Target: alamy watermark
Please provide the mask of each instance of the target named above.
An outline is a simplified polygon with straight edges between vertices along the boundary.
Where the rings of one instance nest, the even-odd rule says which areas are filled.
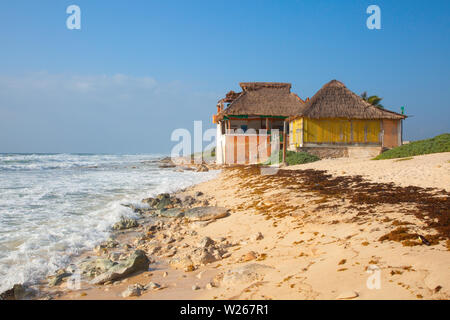
[[[80,30],[81,28],[81,10],[79,6],[77,5],[71,5],[67,7],[66,12],[66,13],[71,15],[67,17],[66,24],[67,29],[72,30]]]
[[[381,28],[381,10],[379,6],[377,5],[371,5],[367,8],[366,13],[371,15],[367,18],[366,25],[369,30],[380,30]]]
[[[366,285],[369,290],[375,290],[373,289],[380,290],[381,288],[381,272],[380,268],[376,265],[369,265],[366,272],[370,275],[366,281]]]
[[[202,121],[194,121],[193,135],[188,129],[183,128],[179,128],[173,131],[171,135],[171,141],[178,142],[172,149],[170,157],[173,163],[179,165],[187,162],[196,164],[209,163],[227,164],[232,165],[260,164],[267,165],[260,168],[262,174],[275,174],[278,170],[280,163],[280,132],[277,128],[269,131],[262,129],[257,130],[250,128],[244,131],[243,129],[226,129],[225,132],[218,135],[218,130],[211,128],[204,131]],[[203,146],[205,141],[207,146]]]

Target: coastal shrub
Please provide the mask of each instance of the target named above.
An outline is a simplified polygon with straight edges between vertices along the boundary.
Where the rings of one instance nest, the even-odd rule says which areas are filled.
[[[287,151],[286,156],[286,163],[289,165],[303,164],[313,162],[320,160],[320,158],[314,155],[310,154],[306,152],[299,152]],[[280,161],[282,161],[282,154],[281,152],[281,157]]]
[[[287,151],[286,154],[286,161],[287,165],[292,165],[303,164],[313,162],[320,160],[320,158],[314,155],[310,154],[306,152],[301,152]],[[281,150],[279,153],[279,162],[282,163],[282,160],[283,154]],[[269,160],[266,162],[262,164],[270,164]]]
[[[381,154],[374,158],[374,160],[390,159],[399,158],[403,158],[427,154],[445,152],[450,152],[450,133],[446,133],[437,136],[433,138],[424,140],[416,141],[391,149]]]

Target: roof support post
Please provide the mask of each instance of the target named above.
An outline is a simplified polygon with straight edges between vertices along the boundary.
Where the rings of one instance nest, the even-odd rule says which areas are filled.
[[[283,164],[286,165],[286,155],[287,141],[286,137],[287,138],[286,130],[287,124],[286,119],[283,123],[283,160]]]

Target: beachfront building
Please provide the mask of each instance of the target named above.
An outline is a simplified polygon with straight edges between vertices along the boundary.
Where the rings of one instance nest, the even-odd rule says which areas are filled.
[[[274,129],[278,129],[281,144],[283,148],[283,132],[287,118],[300,113],[304,107],[304,101],[291,91],[291,83],[262,82],[247,82],[239,84],[243,91],[238,93],[231,91],[217,103],[217,114],[213,116],[213,122],[217,125],[216,148],[216,164],[223,164],[252,164],[266,161],[272,152],[271,134]]]
[[[392,148],[402,144],[402,121],[407,116],[377,107],[370,104],[351,91],[341,82],[333,80],[322,87],[310,100],[306,101],[305,105],[298,114],[289,118],[289,150],[297,151],[304,150],[322,157],[342,157],[365,156],[374,156],[379,154],[383,148]]]

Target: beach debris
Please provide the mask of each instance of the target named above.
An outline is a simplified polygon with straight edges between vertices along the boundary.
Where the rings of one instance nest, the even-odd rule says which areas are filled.
[[[199,191],[198,190],[195,194],[196,197],[199,197],[204,195],[203,192]]]
[[[200,289],[200,287],[199,286],[195,284],[195,285],[192,286],[192,290],[195,291]]]
[[[97,284],[103,284],[108,281],[113,281],[121,279],[133,273],[140,271],[147,271],[149,266],[150,262],[146,255],[144,251],[140,250],[136,250],[130,257],[122,262],[117,263],[110,268],[105,272],[99,275],[92,280],[92,283]]]
[[[253,251],[249,251],[249,252],[242,256],[239,260],[239,262],[246,262],[250,261],[255,260],[258,258],[258,254],[257,253]]]
[[[184,269],[185,272],[191,272],[195,270],[195,267],[192,265],[188,265],[190,266],[186,266]]]
[[[67,270],[62,269],[61,270],[57,270],[59,271],[53,276],[49,277],[50,279],[48,283],[48,286],[51,287],[57,286],[62,283],[64,279],[71,276],[73,274],[65,271]]]
[[[136,227],[140,226],[139,225],[136,219],[122,217],[120,221],[114,224],[112,228],[114,230],[121,230],[128,229]]]
[[[428,246],[432,245],[431,244],[424,236],[420,235],[418,235],[418,238],[421,242],[422,243]]]
[[[163,277],[167,277],[168,276],[168,272],[164,272],[163,275]]]
[[[263,239],[264,238],[261,232],[256,232],[258,233],[253,234],[250,238],[251,241],[255,242]]]
[[[127,297],[133,297],[140,296],[142,291],[144,290],[144,287],[140,284],[135,284],[133,285],[129,285],[126,290],[121,293],[122,297],[126,298]]]
[[[206,287],[206,289],[210,290],[215,287],[215,284],[212,282],[208,282],[205,287]]]
[[[360,295],[356,292],[351,290],[349,291],[345,291],[338,295],[337,299],[341,300],[352,299],[356,298]]]

